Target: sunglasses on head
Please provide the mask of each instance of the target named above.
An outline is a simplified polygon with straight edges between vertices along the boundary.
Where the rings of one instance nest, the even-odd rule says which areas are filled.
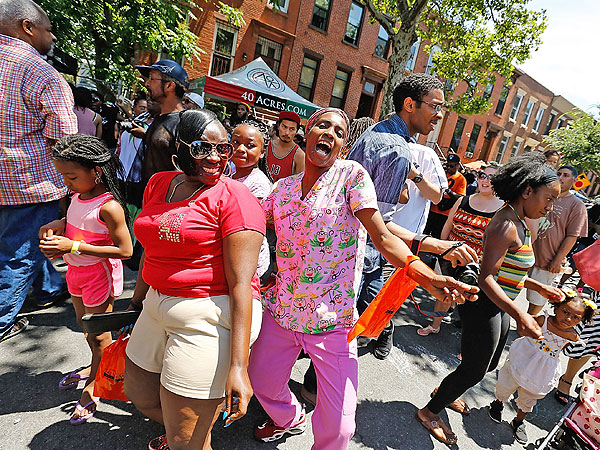
[[[199,140],[189,143],[179,140],[180,143],[185,145],[189,148],[191,156],[196,159],[203,159],[211,155],[214,150],[221,159],[229,159],[233,152],[233,146],[229,143],[218,143],[216,144],[205,141]]]

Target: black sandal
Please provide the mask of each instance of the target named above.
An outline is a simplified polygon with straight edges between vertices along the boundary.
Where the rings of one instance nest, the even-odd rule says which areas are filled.
[[[554,397],[557,402],[564,406],[568,404],[571,399],[569,395],[562,392],[557,388],[554,393]],[[572,382],[568,382],[561,376],[559,379],[559,383],[562,382],[570,386],[572,385]]]

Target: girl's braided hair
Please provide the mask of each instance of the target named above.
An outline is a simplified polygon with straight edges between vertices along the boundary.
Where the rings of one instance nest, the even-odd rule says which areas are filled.
[[[232,131],[232,135],[234,130],[240,126],[250,126],[255,128],[259,132],[263,139],[263,148],[266,148],[270,140],[269,128],[266,124],[261,121],[253,119],[247,119],[236,125]],[[266,153],[259,158],[258,167],[267,177],[272,184],[274,181],[268,169]]]
[[[529,187],[535,189],[541,186],[550,184],[559,180],[554,169],[547,165],[545,158],[542,153],[536,152],[529,152],[509,159],[507,163],[500,167],[491,180],[492,185],[497,197],[507,202],[511,202],[515,200]]]
[[[102,169],[102,173],[101,180],[106,189],[111,192],[113,196],[122,206],[128,224],[130,219],[126,202],[125,187],[123,182],[124,174],[123,167],[118,157],[98,138],[84,134],[73,134],[61,138],[55,145],[52,150],[52,158],[56,160],[75,162],[88,169],[92,169],[99,165]]]

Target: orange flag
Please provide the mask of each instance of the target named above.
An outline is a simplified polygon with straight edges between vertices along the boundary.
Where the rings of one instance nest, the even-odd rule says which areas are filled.
[[[408,272],[409,264],[406,264],[402,269],[398,269],[388,280],[364,312],[350,331],[348,335],[348,343],[358,336],[377,337],[389,322],[401,305],[402,305],[418,284],[408,276]]]

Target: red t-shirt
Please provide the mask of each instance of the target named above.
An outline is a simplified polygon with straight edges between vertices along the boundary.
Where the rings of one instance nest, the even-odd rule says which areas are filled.
[[[202,190],[191,199],[167,204],[166,197],[170,183],[179,172],[158,172],[149,181],[144,193],[143,207],[134,224],[134,231],[145,250],[145,260],[142,274],[145,282],[163,294],[182,297],[204,297],[230,294],[224,270],[223,247],[223,238],[238,231],[253,230],[265,234],[266,229],[264,212],[259,202],[245,185],[229,178],[222,178],[215,185]],[[253,296],[259,299],[259,278],[255,275],[252,281]]]

